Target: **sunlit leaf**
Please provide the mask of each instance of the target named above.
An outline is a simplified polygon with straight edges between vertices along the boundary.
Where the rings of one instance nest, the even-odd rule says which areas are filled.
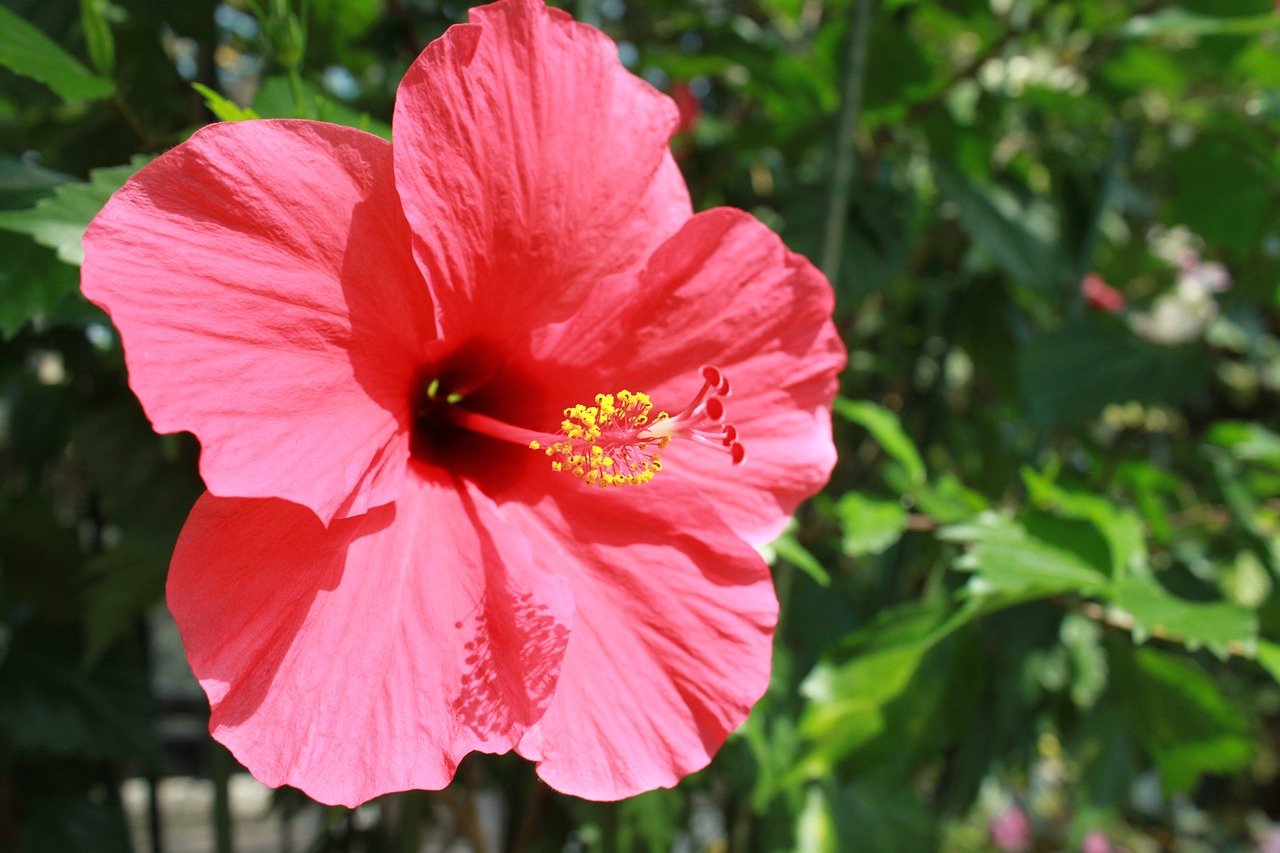
[[[842,547],[845,554],[853,557],[881,553],[895,543],[906,529],[907,513],[900,501],[872,498],[850,491],[841,497],[835,508],[843,532]]]
[[[889,455],[902,465],[913,485],[925,482],[926,474],[924,463],[916,446],[903,429],[897,415],[882,407],[866,401],[854,401],[838,397],[834,404],[836,412],[846,419],[865,428]]]
[[[813,554],[799,542],[794,533],[794,526],[792,526],[768,545],[775,555],[803,571],[821,586],[826,587],[830,585],[831,579],[829,572]]]
[[[51,196],[41,200],[32,208],[27,210],[0,212],[0,229],[31,235],[39,243],[55,250],[59,259],[68,264],[78,266],[83,260],[82,238],[89,224],[113,193],[147,162],[147,158],[138,157],[129,165],[92,170],[88,182],[63,184],[57,187]]]
[[[1106,540],[1110,550],[1112,577],[1119,578],[1131,571],[1145,571],[1147,551],[1141,522],[1132,510],[1117,506],[1105,498],[1084,492],[1069,490],[1055,483],[1047,477],[1029,468],[1023,468],[1022,473],[1023,482],[1027,485],[1030,500],[1042,508],[1052,510],[1066,517],[1088,521],[1096,527]]]
[[[1050,538],[1035,535],[1020,521],[988,511],[971,522],[948,526],[938,532],[941,539],[970,545],[969,549],[956,560],[956,568],[974,573],[969,589],[976,594],[999,592],[1035,596],[1064,592],[1094,594],[1105,588],[1108,579],[1099,566],[1097,555],[1086,552],[1088,538],[1064,528]]]
[[[1233,650],[1238,653],[1252,650],[1258,628],[1256,614],[1250,609],[1227,602],[1194,602],[1174,596],[1149,577],[1131,575],[1117,582],[1107,594],[1114,605],[1132,616],[1135,621],[1135,631],[1143,638],[1153,636],[1179,641],[1192,649],[1207,647],[1223,656]]]
[[[215,116],[221,121],[240,121],[261,118],[252,108],[244,108],[220,94],[215,90],[200,83],[193,83],[192,87],[203,97],[206,105]]]

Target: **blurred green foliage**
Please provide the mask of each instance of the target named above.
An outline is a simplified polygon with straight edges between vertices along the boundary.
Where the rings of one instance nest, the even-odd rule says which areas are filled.
[[[627,65],[683,104],[685,127],[673,143],[699,208],[727,203],[753,212],[830,273],[851,358],[835,420],[841,460],[830,485],[769,550],[783,607],[771,689],[711,766],[678,787],[611,805],[555,796],[513,757],[472,757],[449,792],[388,797],[372,821],[333,808],[310,849],[412,850],[431,824],[463,827],[480,794],[497,792],[506,804],[505,847],[515,850],[759,851],[1078,850],[1090,831],[1132,851],[1256,849],[1280,818],[1280,95],[1280,17],[1272,0],[695,0],[578,0],[569,10],[615,37]],[[76,290],[81,233],[105,198],[142,164],[210,120],[297,116],[350,124],[387,136],[396,84],[421,47],[466,14],[463,5],[422,0],[164,2],[160,0],[7,0],[0,10],[0,850],[130,850],[118,787],[123,775],[185,772],[156,719],[189,684],[172,675],[174,652],[157,641],[166,560],[199,483],[189,436],[155,437],[128,389],[118,337]]]

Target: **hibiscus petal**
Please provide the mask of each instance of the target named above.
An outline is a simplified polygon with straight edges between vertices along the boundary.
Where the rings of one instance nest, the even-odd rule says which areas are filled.
[[[556,576],[533,567],[525,538],[498,518],[495,506],[474,488],[454,478],[415,468],[399,501],[325,527],[305,508],[283,501],[202,497],[182,533],[171,566],[167,598],[180,628],[191,665],[212,705],[211,730],[258,779],[270,785],[291,784],[326,803],[353,806],[385,792],[416,788],[437,789],[449,784],[459,760],[469,751],[506,752],[542,714],[553,693],[574,610],[568,586]]]
[[[563,318],[599,277],[636,267],[692,213],[687,190],[667,145],[679,118],[673,102],[621,67],[615,44],[599,32],[536,0],[506,0],[470,12],[472,23],[453,27],[428,47],[407,74],[398,91],[394,121],[396,179],[415,238],[415,252],[434,294],[442,336],[457,339],[483,334],[494,339],[519,338],[548,318]]]
[[[567,481],[547,499],[526,505],[507,504],[503,512],[523,529],[540,560],[562,572],[571,582],[576,608],[574,626],[553,701],[543,717],[522,740],[517,751],[539,763],[538,774],[558,791],[592,799],[614,800],[658,787],[669,787],[705,765],[767,687],[777,604],[769,573],[761,558],[717,518],[708,505],[690,490],[672,491],[661,499],[641,488],[598,490]]]
[[[202,441],[201,472],[211,492],[222,496],[284,498],[310,507],[327,521],[395,500],[408,460],[409,388],[424,345],[435,335],[429,296],[411,255],[409,234],[395,192],[389,144],[369,134],[317,122],[265,121],[211,125],[137,174],[105,207],[86,232],[82,287],[87,297],[109,311],[124,340],[131,384],[158,432],[191,431]]]
[[[592,400],[594,394],[625,388],[649,393],[657,407],[676,413],[702,387],[701,364],[716,364],[731,381],[732,394],[727,401],[728,418],[737,428],[747,452],[746,463],[733,467],[728,456],[678,439],[663,453],[664,473],[643,488],[663,491],[675,476],[695,485],[735,531],[752,543],[768,541],[779,533],[798,504],[825,484],[837,458],[831,436],[830,408],[847,355],[830,319],[834,295],[825,278],[804,257],[788,251],[779,238],[750,215],[726,208],[697,214],[655,253],[643,272],[603,280],[576,316],[535,336],[532,358],[542,372],[563,377],[563,398],[548,401],[554,408]]]

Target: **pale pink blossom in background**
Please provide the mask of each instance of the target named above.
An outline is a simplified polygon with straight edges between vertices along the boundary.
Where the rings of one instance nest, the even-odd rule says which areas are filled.
[[[989,823],[989,830],[992,842],[998,849],[1007,853],[1023,853],[1029,849],[1031,844],[1031,823],[1025,812],[1017,806],[1011,806]]]

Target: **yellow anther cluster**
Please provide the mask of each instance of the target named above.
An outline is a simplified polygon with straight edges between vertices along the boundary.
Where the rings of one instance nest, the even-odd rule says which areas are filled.
[[[623,390],[613,394],[597,394],[594,406],[576,405],[564,411],[560,438],[545,449],[553,470],[571,473],[588,484],[603,487],[648,483],[662,467],[658,452],[667,446],[670,436],[650,437],[645,432],[653,406],[647,394]],[[654,422],[667,419],[668,415],[663,411],[652,418]],[[539,442],[532,442],[531,449],[541,449]]]

